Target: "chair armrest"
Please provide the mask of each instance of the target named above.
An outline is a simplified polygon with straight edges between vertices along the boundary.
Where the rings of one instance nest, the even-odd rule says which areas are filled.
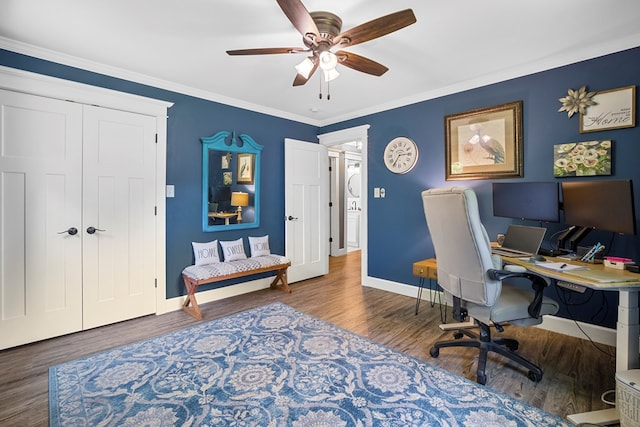
[[[501,281],[510,278],[524,278],[530,280],[534,293],[534,298],[528,306],[528,314],[533,318],[539,318],[542,305],[543,294],[544,288],[548,286],[548,282],[544,277],[534,273],[528,272],[516,272],[501,270],[490,269],[487,272],[488,277],[493,280],[497,280]]]

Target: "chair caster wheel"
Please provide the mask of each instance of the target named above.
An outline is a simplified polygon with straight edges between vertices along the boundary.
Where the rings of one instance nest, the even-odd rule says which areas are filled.
[[[529,371],[528,374],[528,378],[533,381],[536,382],[540,382],[542,378],[542,374],[539,374],[533,371]]]
[[[435,347],[432,347],[429,352],[431,356],[431,357],[436,358],[439,356],[439,349]]]
[[[463,333],[458,331],[459,332],[454,332],[453,336],[455,340],[460,339],[463,337]]]

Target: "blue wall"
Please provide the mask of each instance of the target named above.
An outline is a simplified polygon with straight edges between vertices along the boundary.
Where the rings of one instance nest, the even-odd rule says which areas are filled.
[[[191,241],[233,240],[239,237],[269,235],[271,249],[278,253],[284,253],[284,175],[284,138],[288,137],[302,140],[317,141],[317,127],[245,110],[160,89],[134,83],[5,51],[0,49],[0,65],[21,69],[51,76],[172,102],[173,106],[168,110],[167,151],[167,184],[175,185],[175,198],[167,198],[166,213],[166,237],[167,298],[186,294],[180,273],[184,267],[193,263]],[[261,227],[256,229],[209,233],[201,232],[202,223],[201,188],[202,152],[201,137],[210,136],[221,130],[235,131],[239,134],[248,134],[258,143],[264,146],[262,153],[261,196]],[[243,279],[225,282],[225,286]],[[210,285],[201,289],[208,289],[217,285]]]
[[[566,95],[568,88],[576,89],[583,85],[595,91],[640,84],[640,47],[615,54],[443,97],[317,129],[311,126],[220,104],[0,50],[0,65],[7,66],[172,102],[174,106],[169,110],[167,150],[167,183],[175,185],[176,197],[167,201],[167,297],[185,294],[180,278],[181,269],[192,262],[191,241],[230,240],[243,236],[269,234],[273,251],[283,252],[284,244],[283,145],[284,137],[314,141],[317,134],[370,123],[368,158],[369,171],[368,248],[369,276],[401,283],[418,284],[411,273],[413,261],[434,256],[423,214],[420,193],[427,188],[449,185],[469,185],[478,193],[482,219],[491,237],[504,231],[511,220],[492,216],[491,180],[457,181],[445,182],[444,177],[444,119],[447,115],[519,100],[523,100],[524,181],[553,180],[553,144],[610,139],[614,141],[614,178],[634,178],[636,201],[640,193],[640,176],[637,165],[640,158],[640,127],[583,134],[578,133],[578,116],[568,119],[566,113],[558,113],[558,98]],[[212,135],[221,129],[248,134],[263,146],[262,207],[261,228],[249,231],[205,233],[200,232],[201,150],[200,137]],[[420,147],[420,156],[417,166],[408,174],[396,175],[387,171],[382,162],[383,148],[389,140],[400,135],[411,137]],[[615,328],[617,294],[613,292],[594,296],[587,305],[574,308],[571,313],[581,320]],[[616,236],[609,253],[640,260],[640,237]],[[584,242],[609,241],[609,234],[593,232]],[[386,188],[386,199],[373,199],[373,186]],[[550,224],[547,236],[563,228],[564,224]],[[602,305],[609,307],[601,311],[595,308]],[[560,315],[570,317],[564,308]]]
[[[596,91],[640,84],[640,47],[630,50],[511,80],[324,127],[319,133],[328,132],[370,123],[368,157],[369,188],[368,193],[368,264],[370,276],[402,283],[416,283],[417,279],[412,276],[412,262],[435,256],[425,223],[420,194],[425,189],[442,186],[461,185],[473,187],[478,195],[481,217],[490,236],[504,232],[511,220],[492,216],[492,180],[445,181],[444,156],[444,116],[519,100],[523,101],[524,178],[503,181],[562,181],[553,177],[553,144],[608,139],[614,141],[614,170],[611,178],[634,178],[636,206],[640,196],[640,127],[580,134],[578,115],[568,119],[566,112],[559,113],[559,98],[566,96],[568,89],[587,85],[589,90]],[[382,161],[385,144],[396,136],[408,136],[416,141],[420,151],[418,163],[410,173],[397,176],[386,169]],[[617,292],[595,293],[587,305],[572,308],[571,313],[579,320],[615,327]],[[615,236],[609,255],[626,256],[640,262],[640,238],[636,236]],[[592,232],[581,244],[610,241],[612,233]],[[564,228],[564,224],[547,224],[547,237]],[[386,188],[386,198],[373,198],[373,187]],[[570,317],[564,306],[559,315]],[[603,303],[608,307],[606,313],[598,309]],[[574,302],[581,303],[579,295],[572,295]],[[531,225],[540,225],[534,222],[516,222]],[[636,217],[640,212],[640,206],[636,207]],[[545,247],[551,247],[551,242],[545,242]],[[554,297],[556,289],[549,289]]]

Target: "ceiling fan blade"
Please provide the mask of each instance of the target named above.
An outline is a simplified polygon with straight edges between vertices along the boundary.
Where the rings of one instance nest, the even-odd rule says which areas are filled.
[[[371,40],[380,37],[398,30],[410,25],[416,22],[416,17],[411,9],[407,9],[402,11],[397,12],[378,18],[355,27],[338,35],[334,39],[334,45],[351,46]]]
[[[226,51],[228,55],[253,55],[276,54],[281,54],[302,53],[310,51],[308,49],[293,47],[284,47],[280,48],[258,48],[250,49],[230,50]]]
[[[290,21],[303,37],[309,41],[312,45],[317,45],[316,39],[317,41],[320,37],[320,33],[315,22],[306,8],[300,0],[276,0],[281,8]]]
[[[336,55],[340,64],[361,72],[377,76],[383,75],[389,69],[385,66],[368,58],[349,52],[343,51],[337,51]]]

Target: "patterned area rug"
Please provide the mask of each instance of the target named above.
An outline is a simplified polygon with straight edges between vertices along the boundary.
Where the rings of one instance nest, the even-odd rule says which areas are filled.
[[[50,423],[54,426],[290,426],[294,427],[399,426],[515,426],[570,426],[567,422],[531,406],[330,324],[299,312],[284,304],[274,303],[269,305],[49,368]]]

